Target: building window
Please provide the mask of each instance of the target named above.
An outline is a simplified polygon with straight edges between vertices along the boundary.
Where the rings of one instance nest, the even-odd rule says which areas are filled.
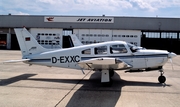
[[[115,37],[117,37],[117,35],[112,36]]]
[[[161,38],[168,38],[177,39],[177,33],[167,32],[162,32],[161,34]]]
[[[160,32],[143,32],[143,33],[146,37],[147,38],[160,38]]]
[[[137,35],[134,35],[135,38],[137,38]]]

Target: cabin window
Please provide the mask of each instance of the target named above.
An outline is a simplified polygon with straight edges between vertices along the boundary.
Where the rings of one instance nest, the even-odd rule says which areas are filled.
[[[83,50],[82,53],[83,54],[90,55],[91,53],[91,49],[85,49],[87,50]]]
[[[107,54],[107,46],[102,46],[98,47],[95,47],[94,50],[94,54],[98,55],[101,54]]]
[[[126,48],[123,44],[119,44],[115,45],[111,45],[110,48],[110,53],[112,54],[116,54],[127,53],[128,52]]]

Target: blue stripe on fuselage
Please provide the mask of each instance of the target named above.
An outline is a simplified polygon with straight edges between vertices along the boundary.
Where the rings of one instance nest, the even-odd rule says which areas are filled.
[[[125,59],[136,58],[150,58],[163,57],[168,57],[168,54],[150,54],[148,55],[134,55],[120,56],[104,56],[90,57],[81,57],[81,60],[88,60],[94,58],[108,57],[115,58]]]
[[[50,57],[49,59],[32,59],[28,62],[51,62],[51,61]]]

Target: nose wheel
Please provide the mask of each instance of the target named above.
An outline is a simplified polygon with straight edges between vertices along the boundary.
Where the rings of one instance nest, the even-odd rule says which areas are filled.
[[[165,83],[166,79],[166,77],[162,75],[164,74],[163,69],[158,70],[160,71],[160,76],[158,78],[159,83]]]

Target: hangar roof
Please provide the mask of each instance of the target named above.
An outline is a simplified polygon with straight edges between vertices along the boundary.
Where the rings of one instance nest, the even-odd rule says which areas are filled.
[[[55,28],[74,29],[112,29],[131,30],[149,30],[160,31],[158,30],[167,31],[180,31],[180,18],[173,18],[153,17],[127,17],[119,16],[121,17],[113,16],[51,16],[29,15],[0,15],[0,28],[10,28],[21,27],[25,26],[28,28]]]

